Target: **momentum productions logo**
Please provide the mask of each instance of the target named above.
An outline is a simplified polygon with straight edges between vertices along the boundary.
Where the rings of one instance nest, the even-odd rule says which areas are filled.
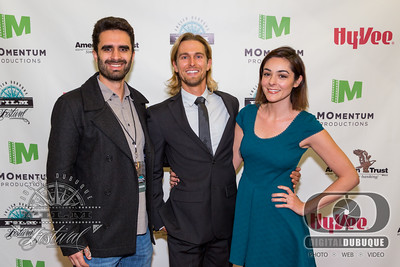
[[[278,38],[283,36],[290,35],[291,31],[291,17],[283,17],[279,20],[276,16],[272,16],[264,15],[260,14],[258,21],[258,38],[264,40],[269,40],[273,38]],[[261,64],[262,60],[271,50],[258,47],[248,47],[244,49],[244,55],[247,60],[247,63],[252,64]],[[302,50],[297,50],[297,55],[304,56],[304,51]]]
[[[26,162],[30,162],[33,158],[33,160],[37,160],[39,159],[38,152],[38,148],[37,144],[30,144],[29,147],[28,151],[23,143],[12,142],[8,142],[9,152],[9,159],[10,163],[15,164],[19,164],[23,163],[23,158],[24,158]]]
[[[0,63],[6,64],[21,63],[29,64],[32,63],[41,63],[42,57],[46,57],[47,51],[43,49],[21,48],[19,45],[18,48],[6,47],[0,47]],[[19,37],[23,35],[31,34],[31,20],[29,16],[22,16],[19,20],[13,15],[0,14],[0,37],[4,39],[11,39],[15,37]],[[4,42],[1,44],[4,45]]]
[[[272,39],[275,33],[275,37],[280,37],[283,32],[285,36],[290,34],[290,17],[282,17],[282,18],[279,24],[278,23],[277,18],[274,16],[268,16],[260,14],[259,17],[259,38],[265,40]]]
[[[16,36],[20,36],[24,33],[26,34],[30,34],[31,32],[30,17],[26,16],[21,16],[20,22],[18,24],[16,17],[13,15],[0,14],[0,37],[4,39],[8,39],[13,37],[14,32]]]
[[[36,261],[36,265],[33,265],[32,260],[20,259],[16,259],[16,267],[34,267],[32,266],[39,267],[45,267],[45,261]]]
[[[348,126],[357,127],[368,127],[369,121],[374,120],[374,113],[368,112],[342,112],[324,111],[316,112],[316,117],[324,127],[350,127]],[[339,103],[350,102],[362,98],[362,94],[363,84],[361,81],[355,81],[351,88],[349,81],[343,80],[339,80],[333,79],[332,81],[331,102],[335,103]]]
[[[353,86],[354,87],[350,88],[349,82],[344,80],[334,80],[336,79],[332,80],[332,96],[331,101],[335,103],[343,103],[345,100],[345,96],[347,96],[347,100],[352,101],[356,96],[356,100],[357,99],[361,98],[362,94],[362,82],[358,81],[355,81]]]

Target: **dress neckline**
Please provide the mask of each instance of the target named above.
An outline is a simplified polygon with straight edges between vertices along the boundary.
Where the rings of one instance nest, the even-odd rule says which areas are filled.
[[[257,138],[261,140],[269,140],[277,138],[285,133],[289,129],[298,118],[300,115],[306,111],[302,110],[297,114],[286,128],[281,132],[274,136],[265,138],[259,137],[255,132],[255,124],[259,107],[255,106],[257,107],[255,110],[255,115],[253,121],[253,125],[252,129],[253,135]]]

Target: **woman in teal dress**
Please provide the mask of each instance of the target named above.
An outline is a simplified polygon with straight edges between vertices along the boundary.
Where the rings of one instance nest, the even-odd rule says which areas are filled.
[[[308,107],[305,68],[301,59],[292,48],[282,47],[269,52],[260,66],[258,91],[256,97],[256,104],[247,106],[241,110],[237,118],[234,147],[234,165],[237,169],[243,160],[244,168],[238,190],[230,260],[234,265],[250,267],[275,266],[316,266],[312,249],[307,249],[304,244],[304,238],[310,234],[303,216],[336,200],[339,196],[334,194],[317,198],[305,204],[298,198],[288,177],[293,169],[297,166],[301,157],[308,148],[312,148],[337,175],[338,179],[323,192],[346,192],[354,188],[359,182],[358,174],[350,161],[312,114],[304,110]]]

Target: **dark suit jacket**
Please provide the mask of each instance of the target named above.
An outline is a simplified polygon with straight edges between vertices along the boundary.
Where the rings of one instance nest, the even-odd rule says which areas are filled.
[[[165,225],[169,235],[196,244],[206,243],[215,237],[222,239],[229,239],[232,233],[234,210],[237,189],[235,172],[232,162],[232,150],[234,135],[235,118],[238,112],[239,104],[237,98],[222,92],[214,92],[222,98],[230,116],[215,155],[211,155],[207,148],[193,131],[189,124],[184,110],[181,93],[174,96],[159,104],[153,106],[148,109],[148,122],[150,134],[155,150],[155,161],[153,179],[153,218],[156,231]],[[170,168],[180,177],[180,183],[171,190],[169,199],[164,203],[162,186],[163,172],[163,160],[166,155]]]
[[[89,212],[90,219],[72,218],[71,213],[64,219],[54,224],[56,230],[66,230],[81,233],[89,227],[88,231],[74,244],[69,241],[63,244],[59,243],[64,255],[71,255],[89,244],[93,257],[105,257],[118,256],[135,253],[136,248],[138,197],[138,180],[131,153],[123,131],[110,107],[106,105],[97,80],[98,72],[79,88],[62,95],[55,104],[51,121],[52,125],[48,144],[47,177],[47,182],[50,187],[55,184],[68,183],[79,192],[86,206],[83,210]],[[136,90],[129,87],[145,136],[145,148],[147,180],[147,210],[150,220],[151,214],[151,198],[153,158],[153,148],[149,138],[146,119],[146,98]],[[61,210],[54,206],[50,208],[55,222],[59,216],[56,212]],[[58,197],[53,190],[49,190],[54,202],[63,197],[61,192]],[[67,224],[72,220],[79,220],[80,224]],[[99,229],[94,229],[93,224],[102,224]],[[61,177],[65,174],[66,178],[56,178],[58,173]],[[83,183],[84,189],[79,188]],[[68,179],[71,175],[74,179]],[[152,225],[149,219],[149,227]],[[89,208],[94,206],[100,208]]]

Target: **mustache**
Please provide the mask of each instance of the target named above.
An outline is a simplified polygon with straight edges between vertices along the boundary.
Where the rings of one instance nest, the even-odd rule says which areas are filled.
[[[105,63],[107,64],[109,64],[118,63],[116,64],[121,63],[125,64],[128,62],[125,60],[106,60]]]

